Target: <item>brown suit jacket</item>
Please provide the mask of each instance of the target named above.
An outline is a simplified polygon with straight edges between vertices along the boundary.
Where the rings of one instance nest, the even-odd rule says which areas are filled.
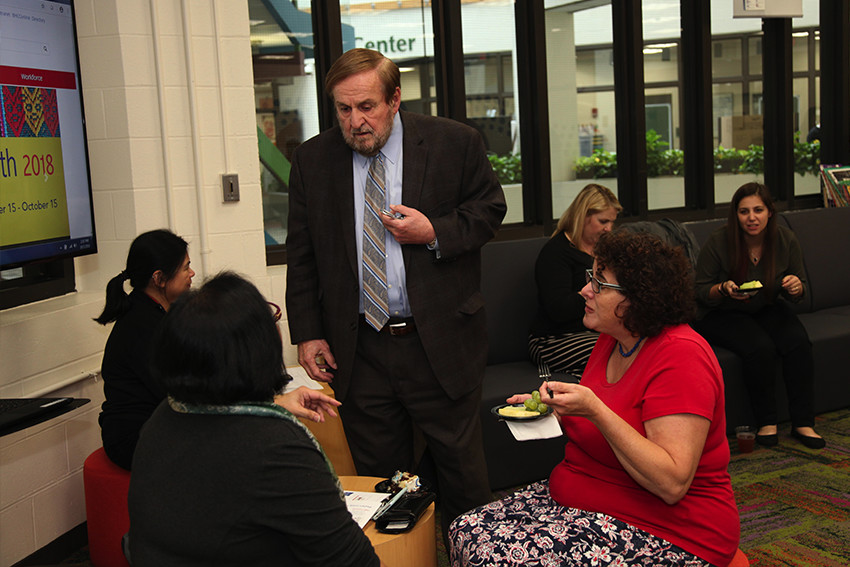
[[[423,212],[433,224],[439,243],[441,259],[423,245],[403,245],[403,253],[409,302],[419,335],[434,372],[451,398],[461,397],[481,384],[487,353],[487,342],[484,307],[480,287],[480,248],[493,237],[506,212],[504,194],[487,158],[482,139],[474,129],[450,120],[404,112],[400,113],[404,129],[402,203]],[[344,399],[350,382],[359,325],[359,289],[353,194],[352,151],[345,143],[338,125],[301,144],[292,155],[287,246],[287,315],[293,345],[311,339],[326,339],[339,366],[332,384],[337,398]]]

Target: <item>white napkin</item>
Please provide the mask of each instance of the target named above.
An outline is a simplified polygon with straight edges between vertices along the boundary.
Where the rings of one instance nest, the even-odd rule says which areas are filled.
[[[516,440],[523,441],[537,439],[544,439],[557,437],[563,435],[558,418],[553,413],[546,417],[531,421],[505,421]]]

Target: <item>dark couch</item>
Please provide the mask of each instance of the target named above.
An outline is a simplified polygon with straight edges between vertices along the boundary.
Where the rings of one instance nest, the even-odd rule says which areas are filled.
[[[565,438],[519,442],[514,440],[506,425],[491,414],[491,408],[502,403],[511,393],[530,392],[540,386],[537,367],[530,362],[527,349],[528,329],[536,309],[536,291],[533,272],[536,258],[547,238],[536,238],[531,240],[490,242],[482,250],[482,289],[487,305],[490,346],[484,384],[481,415],[491,488],[495,490],[524,484],[545,478],[562,457]],[[847,259],[847,246],[850,241],[850,208],[838,209],[818,209],[781,213],[778,220],[795,231],[803,249],[809,292],[802,302],[795,307],[812,340],[815,360],[815,412],[820,413],[850,406],[850,263]],[[727,430],[732,431],[736,425],[751,424],[753,420],[743,383],[741,364],[737,356],[723,348],[715,348],[726,385]],[[704,242],[713,229],[721,225],[723,219],[685,223],[699,245]],[[788,419],[786,398],[780,381],[778,385],[781,421]]]

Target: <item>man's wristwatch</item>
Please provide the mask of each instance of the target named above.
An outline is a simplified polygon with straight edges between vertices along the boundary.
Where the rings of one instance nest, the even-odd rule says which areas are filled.
[[[436,246],[437,242],[437,238],[435,236],[434,239],[433,239],[426,245],[428,249],[434,249]]]

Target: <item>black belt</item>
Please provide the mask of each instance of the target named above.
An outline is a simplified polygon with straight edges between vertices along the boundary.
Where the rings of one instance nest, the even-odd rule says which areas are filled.
[[[380,333],[386,333],[392,336],[404,336],[417,331],[413,317],[408,318],[390,318],[381,330]],[[362,314],[360,318],[361,325],[367,325],[370,329],[374,330]]]

